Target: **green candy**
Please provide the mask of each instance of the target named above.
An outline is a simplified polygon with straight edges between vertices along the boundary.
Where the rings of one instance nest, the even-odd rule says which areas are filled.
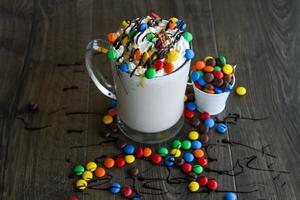
[[[192,41],[193,37],[191,33],[189,32],[184,32],[183,35],[184,39],[189,42]]]
[[[135,30],[131,30],[133,31],[129,32],[128,36],[129,38],[133,38],[137,33],[137,31]]]
[[[227,62],[227,61],[225,57],[223,56],[219,56],[219,60],[221,61],[223,67]]]
[[[194,165],[193,165],[192,169],[194,173],[199,174],[201,174],[203,171],[203,167],[197,164],[196,164]]]
[[[180,140],[174,140],[171,145],[172,147],[172,148],[176,149],[180,149],[182,144],[181,144]]]
[[[182,143],[181,148],[185,150],[189,150],[191,147],[191,142],[188,140],[184,140]]]
[[[151,41],[152,43],[156,43],[157,42],[159,38],[152,38]]]
[[[146,35],[146,39],[149,41],[150,41],[156,36],[152,33],[150,33]]]
[[[117,58],[117,51],[114,49],[112,48],[108,50],[106,54],[106,55],[108,59],[113,60]]]
[[[73,170],[73,173],[77,175],[78,176],[82,175],[85,170],[85,168],[81,165],[76,165]]]
[[[214,71],[222,71],[222,68],[219,66],[215,66],[214,69]]]
[[[161,147],[158,151],[159,154],[163,157],[167,155],[168,155],[168,149],[165,147]]]
[[[145,77],[149,79],[153,79],[155,77],[156,73],[156,72],[155,68],[148,68],[145,73]]]
[[[198,72],[200,76],[200,77],[204,77],[204,75],[205,75],[203,71],[198,71]]]

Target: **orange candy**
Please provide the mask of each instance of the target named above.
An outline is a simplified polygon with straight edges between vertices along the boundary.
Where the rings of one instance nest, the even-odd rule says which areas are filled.
[[[115,33],[108,33],[107,36],[107,40],[112,43],[115,42],[118,37],[119,36]]]
[[[147,147],[145,147],[143,151],[143,156],[146,157],[150,157],[152,153],[152,152],[151,148]]]
[[[108,157],[108,159],[107,157],[104,161],[104,166],[109,169],[110,168],[114,167],[115,162],[114,159]]]
[[[195,69],[197,70],[201,70],[205,68],[206,66],[205,62],[203,61],[197,61],[195,64]]]
[[[108,115],[112,116],[113,117],[117,115],[117,110],[114,108],[112,108],[108,110]]]
[[[95,171],[94,173],[96,177],[101,177],[105,176],[106,173],[104,168],[100,167],[98,167]]]
[[[196,158],[200,158],[204,156],[204,154],[203,150],[199,149],[197,149],[193,151],[193,153]]]
[[[215,94],[215,92],[216,91],[212,90],[205,88],[204,91],[210,94]]]
[[[174,66],[171,62],[165,61],[164,64],[164,72],[168,74],[172,73],[174,70]]]
[[[140,49],[136,49],[134,53],[134,60],[140,60],[142,56],[142,53]]]
[[[207,66],[203,68],[203,71],[206,72],[213,72],[214,71],[214,67],[210,66]]]
[[[169,22],[168,27],[170,29],[175,29],[175,28],[177,24],[174,22]]]

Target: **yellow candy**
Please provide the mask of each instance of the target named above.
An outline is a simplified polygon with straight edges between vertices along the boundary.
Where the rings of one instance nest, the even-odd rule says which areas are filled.
[[[98,165],[94,162],[88,162],[86,165],[86,169],[92,172],[96,170],[97,166]]]
[[[215,59],[211,56],[207,56],[204,58],[204,62],[205,62],[209,59]]]
[[[121,25],[122,27],[127,28],[129,24],[128,22],[124,20],[125,21],[122,21]]]
[[[225,75],[226,74],[227,75],[232,74],[233,70],[233,67],[229,64],[225,64],[222,69]]]
[[[133,163],[135,160],[135,159],[134,155],[126,155],[125,158],[125,162],[129,164]]]
[[[199,137],[199,133],[196,131],[193,131],[189,132],[188,136],[190,140],[197,140]]]
[[[93,175],[91,171],[86,171],[82,174],[82,178],[86,181],[90,181],[93,177]]]
[[[186,102],[188,98],[187,97],[185,94],[184,98],[184,102]]]
[[[76,181],[76,187],[81,190],[82,190],[86,189],[87,185],[87,182],[85,180],[81,179],[80,179]]]
[[[103,47],[99,47],[97,50],[98,52],[106,54],[108,50],[108,49]]]
[[[182,152],[178,149],[171,149],[170,154],[174,156],[175,157],[180,157],[181,153]]]
[[[123,46],[127,46],[127,45],[130,41],[129,37],[127,36],[123,38],[121,42],[121,43]]]
[[[240,95],[241,96],[245,95],[247,91],[245,87],[240,86],[236,88],[236,94]]]
[[[197,192],[198,191],[200,187],[198,182],[194,181],[193,181],[189,183],[188,187],[191,192]]]
[[[102,119],[103,123],[107,125],[112,123],[113,121],[113,117],[109,115],[105,115]]]
[[[170,51],[167,55],[167,61],[170,62],[176,61],[179,57],[179,55],[177,51],[174,50]]]
[[[169,20],[176,23],[178,20],[178,18],[174,17],[170,18]]]
[[[142,57],[142,64],[145,64],[150,57],[149,53],[147,52],[145,52]]]

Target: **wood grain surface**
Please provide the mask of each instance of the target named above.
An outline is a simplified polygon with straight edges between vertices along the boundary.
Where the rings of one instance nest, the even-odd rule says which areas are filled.
[[[112,155],[120,152],[111,144],[86,148],[71,148],[72,146],[93,144],[105,140],[100,136],[107,130],[101,123],[101,117],[106,111],[109,100],[102,95],[88,77],[83,61],[85,46],[92,39],[105,37],[106,33],[116,30],[123,19],[130,19],[146,15],[153,10],[166,18],[177,16],[185,20],[194,37],[193,44],[197,60],[206,55],[225,55],[231,63],[237,63],[237,85],[244,85],[248,90],[246,97],[239,97],[234,94],[230,96],[226,110],[219,118],[225,116],[229,113],[238,113],[245,117],[269,117],[262,121],[241,120],[235,125],[230,125],[229,134],[224,136],[211,132],[209,144],[217,144],[209,150],[211,156],[218,160],[209,164],[209,168],[217,170],[231,170],[237,163],[242,167],[234,168],[233,173],[243,170],[242,175],[230,176],[212,171],[204,174],[215,179],[219,182],[219,190],[242,191],[259,190],[252,193],[238,193],[238,199],[295,200],[300,198],[300,125],[300,86],[299,82],[300,72],[298,61],[300,54],[300,2],[295,0],[268,0],[264,1],[232,0],[188,0],[184,1],[108,0],[1,0],[0,5],[0,166],[0,199],[39,199],[66,199],[73,194],[83,199],[123,199],[119,195],[115,196],[106,191],[95,191],[89,190],[83,193],[74,193],[73,180],[69,178],[73,166],[77,163],[84,163],[104,154]],[[144,199],[224,199],[224,193],[220,192],[189,194],[185,183],[172,185],[159,180],[151,185],[170,191],[163,195],[143,195]],[[134,164],[149,177],[166,177],[168,173],[164,167],[152,167],[148,162],[138,161]],[[126,168],[113,170],[114,180],[129,184]],[[39,110],[35,112],[28,112],[27,105],[31,101],[39,103]],[[191,128],[187,120],[178,137],[182,139]],[[169,146],[169,142],[158,145],[150,145],[155,151],[161,146]],[[224,138],[237,143],[225,144],[221,143]],[[95,114],[72,114],[72,112],[94,112]],[[149,192],[139,184],[138,189],[145,192]],[[174,171],[174,176],[182,174],[178,171]],[[107,71],[109,66],[103,66]]]

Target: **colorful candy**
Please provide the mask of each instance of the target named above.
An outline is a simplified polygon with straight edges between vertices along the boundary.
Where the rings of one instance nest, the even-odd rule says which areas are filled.
[[[181,144],[182,145],[180,140],[174,140],[171,144],[172,148],[179,149],[181,148]]]
[[[181,170],[185,173],[187,173],[191,172],[192,168],[192,165],[189,163],[185,163],[181,166]]]
[[[94,162],[88,162],[86,165],[86,170],[88,170],[92,172],[96,170],[97,166],[98,165]]]
[[[189,32],[184,32],[183,35],[184,39],[189,42],[191,42],[193,38],[192,34]]]
[[[197,140],[199,137],[199,133],[196,131],[190,131],[188,134],[188,138],[191,140]]]
[[[85,190],[87,187],[87,183],[84,179],[80,179],[76,181],[76,187],[80,190]]]
[[[125,146],[123,150],[124,150],[124,153],[129,154],[134,154],[135,150],[135,147],[132,145],[129,144]]]
[[[236,94],[239,94],[237,95],[242,96],[246,94],[246,92],[247,92],[245,87],[240,86],[236,88]]]
[[[183,159],[186,160],[184,161],[189,163],[193,162],[194,158],[194,155],[192,153],[188,152],[184,154]]]
[[[177,51],[173,50],[169,52],[168,51],[166,59],[168,62],[172,62],[176,61],[179,57],[179,55]]]
[[[208,189],[213,191],[216,190],[217,190],[218,186],[218,182],[217,184],[216,180],[212,179],[209,179],[207,183],[207,185]]]
[[[188,189],[192,192],[197,192],[198,191],[200,187],[198,182],[194,181],[190,182],[188,185]]]
[[[205,176],[200,176],[197,181],[198,182],[200,186],[206,186],[208,182],[208,178]]]
[[[195,55],[192,49],[186,49],[185,51],[185,55],[184,55],[186,59],[191,60],[189,59],[193,59]]]
[[[96,170],[94,172],[94,174],[95,176],[100,178],[101,177],[105,176],[106,172],[104,168],[100,167],[96,168]]]
[[[151,162],[156,165],[160,164],[162,161],[162,156],[159,154],[155,153],[151,155]]]
[[[214,125],[215,124],[213,119],[209,118],[205,120],[204,123],[208,128],[212,128]]]
[[[191,142],[188,140],[184,140],[182,143],[181,148],[185,150],[189,150],[191,147]]]
[[[186,105],[186,107],[188,110],[195,111],[197,109],[197,105],[193,102],[188,102]]]
[[[168,149],[165,147],[161,147],[158,151],[158,152],[162,157],[166,157],[164,156],[168,155]]]
[[[175,157],[171,156],[166,156],[164,160],[164,162],[165,166],[170,167],[174,165],[175,161]]]
[[[188,119],[190,119],[194,117],[195,116],[195,112],[190,110],[185,110],[185,117]]]
[[[145,73],[145,77],[149,79],[153,79],[154,78],[156,73],[156,69],[154,68],[148,68]]]
[[[145,147],[143,150],[143,156],[146,157],[150,157],[152,153],[152,149],[148,147]]]
[[[206,167],[208,163],[208,160],[202,156],[205,156],[203,155],[201,156],[199,156],[197,160],[197,163],[203,167]]]
[[[76,165],[73,170],[73,173],[77,175],[78,176],[82,175],[85,170],[85,168],[81,165]]]
[[[114,159],[109,157],[105,158],[105,159],[103,163],[105,167],[109,169],[114,167],[115,163]]]
[[[121,192],[122,196],[127,197],[127,198],[131,196],[133,192],[131,187],[127,186],[123,186],[121,189]]]
[[[193,155],[197,158],[200,158],[204,156],[204,154],[203,150],[199,149],[197,149],[193,151]]]
[[[107,125],[112,123],[113,121],[113,117],[109,115],[105,115],[102,119],[103,123]]]
[[[112,182],[114,183],[111,183],[110,190],[111,193],[116,194],[120,192],[121,188],[121,187],[120,183],[116,182]]]
[[[175,157],[175,158],[180,157],[181,153],[182,152],[178,149],[171,149],[170,154],[171,155]]]
[[[202,143],[200,141],[196,140],[195,140],[191,142],[191,147],[193,150],[200,149],[202,147]]]
[[[203,167],[197,164],[196,164],[194,165],[193,165],[192,169],[194,173],[199,174],[201,174],[203,171]]]
[[[90,181],[93,177],[93,175],[91,171],[86,171],[82,174],[82,178],[86,181]]]
[[[108,33],[107,36],[107,40],[111,43],[113,43],[117,40],[118,36],[116,33]]]
[[[135,159],[134,155],[126,155],[125,158],[125,162],[129,164],[132,164],[135,160]]]
[[[115,161],[115,166],[121,168],[119,167],[124,167],[125,165],[125,159],[122,157],[117,157],[116,159],[115,157],[114,163]]]
[[[216,131],[221,134],[223,134],[227,132],[227,126],[226,125],[222,123],[218,123],[216,127]]]
[[[237,200],[237,195],[233,192],[227,192],[225,195],[225,200]]]

